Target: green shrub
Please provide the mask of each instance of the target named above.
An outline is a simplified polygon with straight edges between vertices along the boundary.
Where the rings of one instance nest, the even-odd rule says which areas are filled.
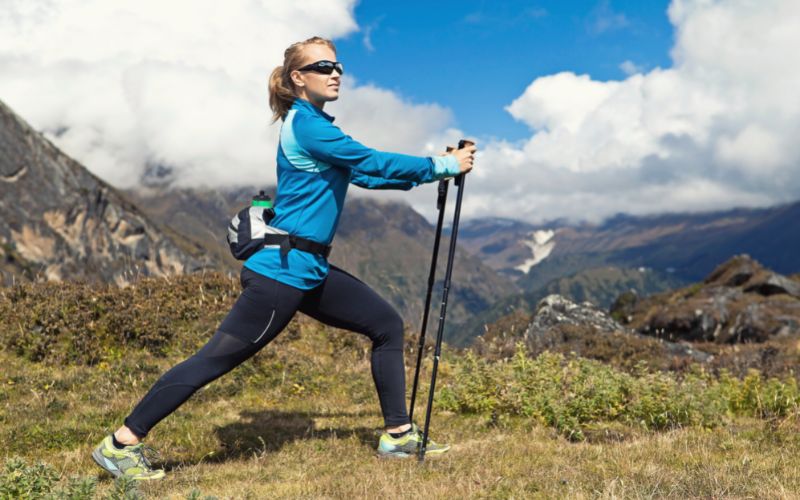
[[[6,460],[3,470],[0,474],[0,500],[13,499],[46,498],[76,500],[93,498],[97,481],[92,477],[72,477],[68,479],[66,485],[59,485],[60,475],[51,465],[40,463],[30,466],[22,459],[15,457]]]
[[[756,370],[740,381],[726,372],[717,378],[698,367],[681,376],[669,372],[651,371],[641,362],[633,373],[626,373],[596,361],[545,352],[533,359],[527,356],[523,345],[519,344],[510,361],[492,361],[481,359],[472,354],[453,359],[453,374],[440,392],[439,399],[444,408],[459,412],[489,415],[494,421],[505,416],[529,417],[554,428],[569,439],[582,441],[585,424],[600,422],[617,422],[636,425],[649,430],[658,430],[686,426],[714,427],[721,424],[728,416],[743,415],[763,418],[786,416],[800,404],[800,391],[795,380],[764,379]]]

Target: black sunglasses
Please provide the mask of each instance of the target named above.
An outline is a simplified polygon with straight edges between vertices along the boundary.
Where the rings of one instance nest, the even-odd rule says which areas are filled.
[[[312,71],[323,74],[329,75],[333,73],[334,69],[339,72],[340,75],[343,74],[343,67],[342,63],[325,60],[321,60],[307,65],[298,69],[298,71]]]

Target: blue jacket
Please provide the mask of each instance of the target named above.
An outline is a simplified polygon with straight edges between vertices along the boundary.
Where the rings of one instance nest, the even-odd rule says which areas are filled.
[[[458,160],[453,156],[420,157],[376,151],[358,143],[332,123],[334,118],[305,100],[297,97],[283,121],[277,156],[277,172],[278,182],[275,203],[275,216],[269,224],[280,230],[327,245],[334,239],[349,183],[369,189],[395,189],[408,190],[420,184],[459,174]],[[282,257],[277,245],[261,249],[244,262],[244,266],[263,275],[300,289],[311,289],[322,283],[329,272],[328,261],[322,256],[294,249]]]

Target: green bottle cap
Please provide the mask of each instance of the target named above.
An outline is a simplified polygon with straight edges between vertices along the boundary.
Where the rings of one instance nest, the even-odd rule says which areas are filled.
[[[261,207],[272,208],[272,202],[270,196],[265,195],[265,191],[261,190],[258,195],[254,196],[252,202],[252,206],[257,207]]]

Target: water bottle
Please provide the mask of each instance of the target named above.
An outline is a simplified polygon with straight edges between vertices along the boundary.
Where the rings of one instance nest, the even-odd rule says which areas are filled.
[[[263,207],[263,217],[264,221],[268,224],[270,220],[274,217],[275,213],[272,201],[270,197],[265,194],[265,193],[262,189],[257,196],[253,196],[252,203],[252,207]]]

